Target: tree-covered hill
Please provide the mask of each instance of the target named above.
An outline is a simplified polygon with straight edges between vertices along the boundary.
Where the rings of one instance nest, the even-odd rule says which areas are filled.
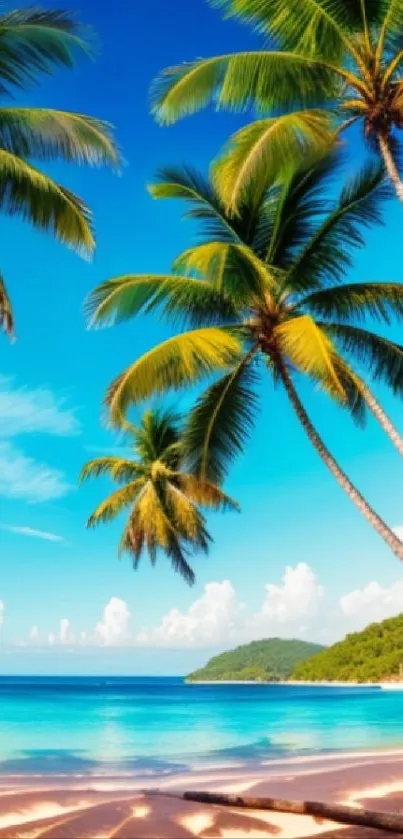
[[[350,634],[342,641],[319,653],[309,660],[298,664],[291,675],[293,679],[312,681],[342,681],[365,682],[379,681],[399,678],[400,667],[403,663],[403,614],[397,617],[386,620],[380,623],[373,623],[361,632]]]
[[[319,645],[299,640],[287,640],[276,638],[271,638],[243,645],[214,657],[202,668],[192,673],[186,678],[189,681],[275,681],[288,678],[298,663],[314,655],[325,648]]]

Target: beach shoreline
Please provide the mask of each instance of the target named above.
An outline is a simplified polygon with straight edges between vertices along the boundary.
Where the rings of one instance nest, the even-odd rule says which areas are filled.
[[[214,839],[261,839],[275,835],[282,839],[295,839],[319,835],[330,837],[342,836],[362,839],[367,835],[364,828],[347,828],[328,822],[319,823],[311,817],[219,807],[174,799],[172,794],[193,790],[304,800],[315,800],[377,810],[399,811],[403,806],[403,748],[392,750],[322,754],[268,760],[255,766],[219,766],[162,776],[145,774],[134,777],[128,773],[124,776],[112,773],[79,773],[20,775],[0,775],[0,839],[20,839],[28,835],[39,839],[42,834],[57,839],[67,835],[73,839],[84,836],[123,839],[190,839],[194,837]],[[367,837],[387,835],[372,830]]]
[[[187,680],[185,677],[184,682],[187,686],[196,685],[212,685],[216,686],[223,685],[235,685],[285,687],[296,687],[300,686],[305,687],[327,687],[372,688],[382,689],[384,682],[379,682],[325,681],[310,681],[290,680],[274,681],[252,680]]]

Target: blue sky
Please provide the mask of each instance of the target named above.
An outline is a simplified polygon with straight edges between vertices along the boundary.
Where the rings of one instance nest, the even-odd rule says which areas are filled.
[[[85,518],[108,490],[108,482],[94,482],[77,490],[77,476],[84,460],[121,445],[101,421],[101,401],[108,382],[129,362],[168,333],[156,319],[139,320],[111,330],[86,332],[81,308],[86,294],[99,282],[118,273],[168,270],[173,257],[191,242],[191,228],[181,221],[178,207],[152,201],[145,188],[159,165],[187,162],[204,169],[225,140],[246,118],[207,111],[168,129],[159,128],[148,114],[148,88],[160,68],[186,59],[253,46],[257,42],[244,26],[222,21],[204,0],[177,0],[175,7],[158,0],[141,5],[125,3],[124,13],[115,14],[95,0],[73,0],[68,4],[99,32],[100,54],[96,62],[81,60],[75,72],[61,72],[21,98],[21,102],[86,112],[112,121],[126,162],[120,177],[109,172],[53,166],[52,173],[87,200],[95,213],[98,246],[91,264],[14,219],[1,218],[2,240],[1,268],[14,301],[18,339],[14,346],[1,339],[0,384],[0,598],[3,604],[1,672],[116,672],[181,673],[203,661],[212,651],[252,637],[297,635],[329,641],[375,618],[397,613],[403,608],[403,581],[399,564],[339,490],[306,441],[282,394],[267,386],[261,418],[246,455],[236,463],[227,489],[241,501],[243,514],[211,519],[215,544],[208,559],[196,559],[197,583],[190,591],[162,559],[153,571],[145,561],[135,574],[128,560],[116,561],[116,547],[121,524],[86,533]],[[327,443],[368,498],[393,527],[403,526],[402,492],[403,462],[372,421],[364,434],[309,386],[299,390]],[[351,279],[401,280],[401,231],[403,209],[393,201],[385,210],[386,227],[369,232],[366,249],[358,254]],[[401,403],[378,391],[398,426],[403,427]],[[399,326],[390,333],[401,341]]]

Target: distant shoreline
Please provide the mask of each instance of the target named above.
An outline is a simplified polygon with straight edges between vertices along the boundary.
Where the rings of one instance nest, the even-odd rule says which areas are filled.
[[[354,682],[350,681],[346,682],[338,681],[302,681],[298,680],[280,681],[246,680],[206,680],[202,679],[198,680],[185,680],[186,685],[248,685],[265,686],[298,686],[321,687],[374,687],[382,689],[382,682]]]

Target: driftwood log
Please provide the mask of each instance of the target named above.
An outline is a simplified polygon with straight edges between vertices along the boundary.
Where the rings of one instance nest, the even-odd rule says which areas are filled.
[[[201,791],[170,792],[162,790],[143,790],[144,794],[159,795],[182,800],[228,807],[265,811],[271,811],[310,816],[317,820],[328,820],[336,823],[378,829],[403,836],[403,813],[394,813],[371,811],[364,808],[310,801],[287,800],[263,797],[246,797],[234,794],[224,794]]]

